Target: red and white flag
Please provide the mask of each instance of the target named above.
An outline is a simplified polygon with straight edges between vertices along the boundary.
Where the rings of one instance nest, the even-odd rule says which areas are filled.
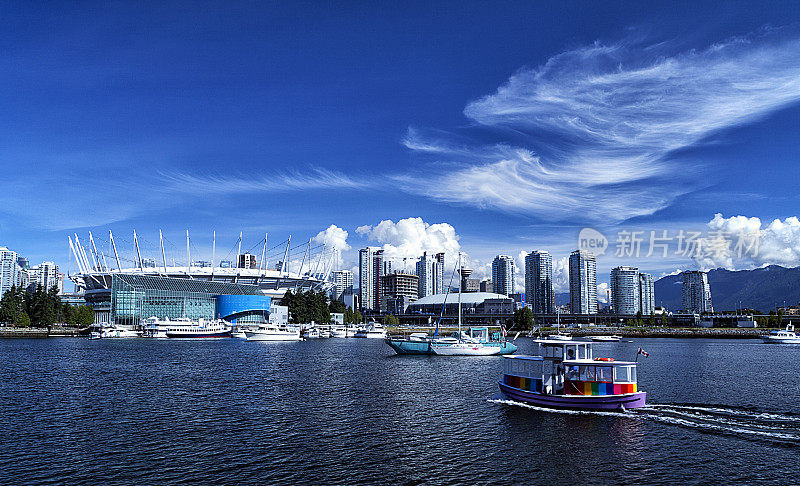
[[[638,348],[637,355],[641,354],[642,355],[645,357],[648,357],[649,355],[649,353],[645,352],[642,348]]]

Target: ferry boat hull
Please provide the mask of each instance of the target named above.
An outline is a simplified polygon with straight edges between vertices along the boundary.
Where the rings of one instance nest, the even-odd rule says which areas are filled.
[[[176,339],[214,339],[231,338],[231,330],[221,330],[219,331],[200,332],[192,331],[167,331],[165,334],[167,338]]]
[[[573,410],[617,410],[621,408],[630,409],[645,407],[646,397],[646,392],[637,392],[619,395],[586,396],[576,395],[552,395],[529,391],[509,386],[501,381],[497,381],[501,392],[508,399],[540,407],[547,408]]]

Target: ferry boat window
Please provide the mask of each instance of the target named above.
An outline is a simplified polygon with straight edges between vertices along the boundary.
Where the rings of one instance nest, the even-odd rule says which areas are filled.
[[[595,381],[595,375],[596,375],[594,366],[580,366],[580,377],[581,381]]]
[[[632,366],[629,368],[630,372],[630,381],[635,383],[636,381],[637,383],[636,370],[636,366]]]
[[[597,367],[597,377],[596,381],[605,382],[613,382],[613,367]]]
[[[614,371],[615,375],[614,382],[631,382],[630,375],[630,367],[615,367]]]

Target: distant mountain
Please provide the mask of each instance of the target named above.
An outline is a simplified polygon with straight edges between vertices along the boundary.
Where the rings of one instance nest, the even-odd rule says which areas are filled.
[[[740,307],[751,308],[767,312],[783,305],[785,300],[787,305],[797,305],[800,300],[800,268],[786,268],[774,265],[752,270],[732,271],[721,269],[708,271],[708,278],[711,289],[713,307],[716,311],[733,310]],[[681,310],[682,275],[670,275],[657,280],[654,287],[656,306],[663,306],[672,311]]]

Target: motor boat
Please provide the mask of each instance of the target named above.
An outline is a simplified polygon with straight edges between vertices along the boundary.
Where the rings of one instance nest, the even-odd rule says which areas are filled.
[[[337,338],[344,338],[348,337],[347,334],[347,328],[342,326],[335,326],[331,328],[330,333],[330,337]]]
[[[637,389],[637,362],[616,361],[611,358],[592,358],[592,342],[552,340],[536,340],[539,347],[539,355],[504,356],[503,376],[497,383],[504,398],[540,407],[559,409],[590,410],[616,410],[645,407],[646,393]]]
[[[231,326],[225,321],[220,319],[214,320],[206,320],[201,318],[196,321],[189,321],[188,326],[184,321],[177,325],[168,326],[165,332],[166,337],[172,339],[202,339],[231,338]]]
[[[761,337],[764,343],[772,343],[795,344],[800,344],[800,335],[795,334],[794,326],[790,322],[784,330],[773,330],[770,334]]]
[[[110,327],[105,327],[101,328],[100,333],[100,338],[108,339],[109,338],[137,338],[141,335],[135,331],[131,330],[118,326],[112,326]]]
[[[298,328],[290,328],[286,326],[282,326],[270,324],[260,325],[257,329],[244,331],[248,341],[299,341],[303,340],[300,329]]]
[[[366,325],[358,328],[355,333],[353,337],[358,338],[370,338],[385,339],[387,336],[387,332],[381,323],[373,321]]]
[[[613,335],[607,336],[609,335],[600,335],[598,336],[590,336],[588,337],[591,341],[596,342],[618,342],[622,339],[621,338],[620,336]]]
[[[141,335],[144,337],[163,339],[225,338],[231,337],[231,325],[226,321],[220,319],[214,320],[208,320],[202,319],[194,320],[184,317],[175,319],[151,317],[145,320]]]

